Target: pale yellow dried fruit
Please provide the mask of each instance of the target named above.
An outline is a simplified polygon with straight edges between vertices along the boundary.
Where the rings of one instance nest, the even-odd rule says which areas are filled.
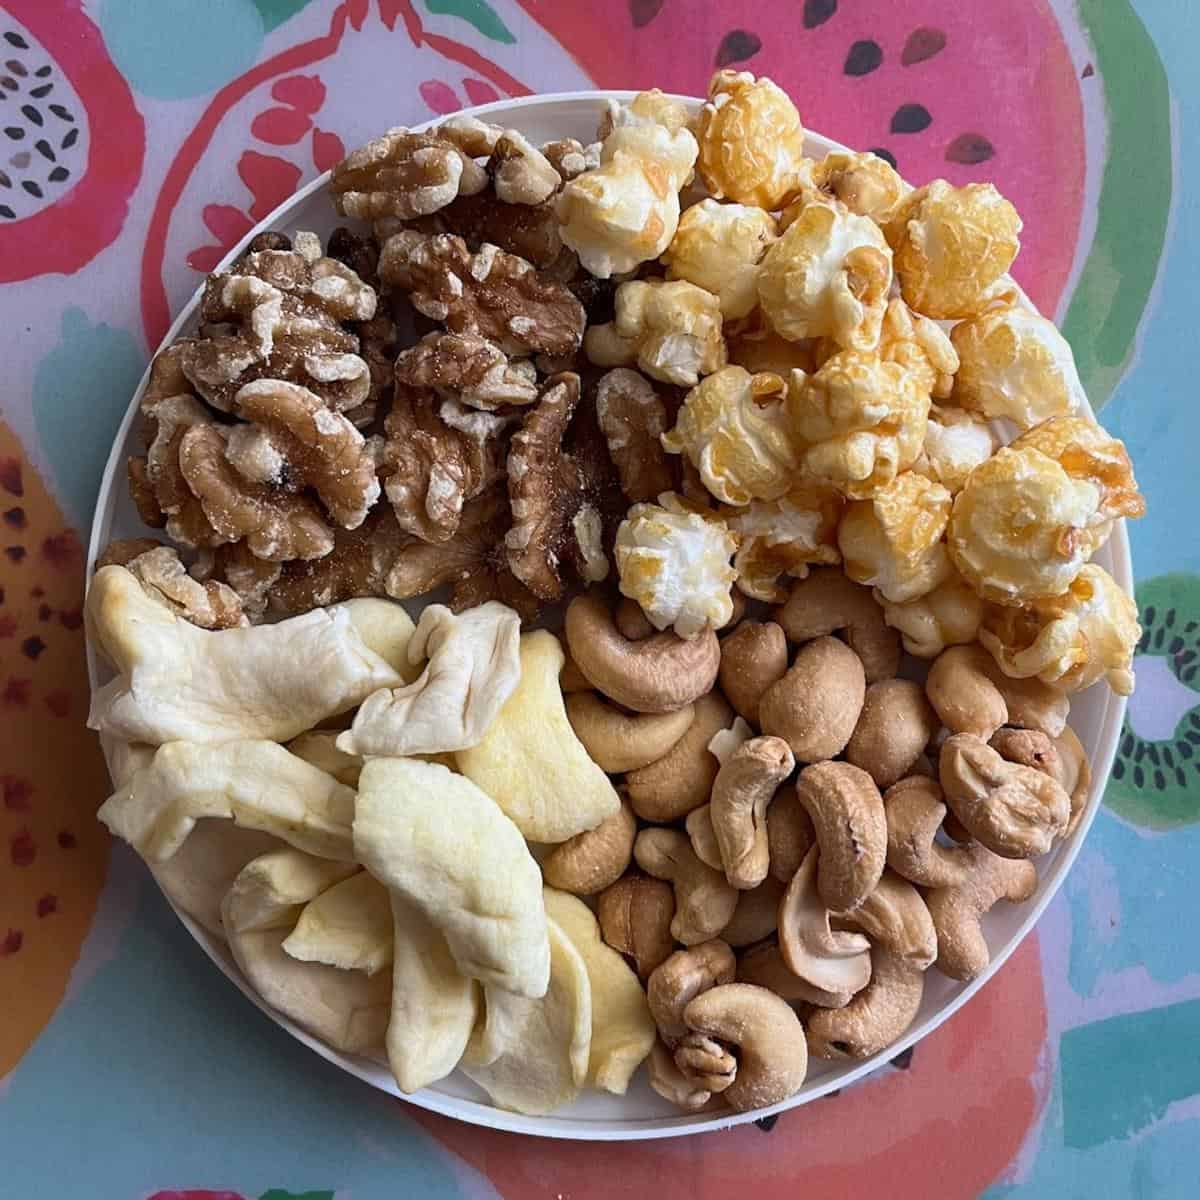
[[[832,203],[819,201],[806,204],[763,258],[758,275],[758,294],[764,313],[777,332],[788,338],[830,337],[843,347],[866,351],[877,347],[892,278],[892,254],[878,226],[868,218],[858,216]]]
[[[1066,415],[1078,409],[1085,398],[1070,345],[1050,321],[1033,311],[1018,306],[988,312],[955,325],[950,336],[961,362],[954,391],[955,403],[994,418],[1008,418],[1024,429],[1050,417]]]
[[[930,408],[922,450],[913,470],[944,486],[954,495],[961,490],[972,470],[992,456],[1000,442],[987,420],[980,415],[963,409],[934,404]]]
[[[736,541],[722,521],[691,509],[674,494],[664,493],[657,504],[634,504],[618,531],[615,552],[622,594],[636,601],[657,630],[673,627],[678,636],[690,638],[709,628],[721,628],[733,616],[730,589],[736,574],[729,561],[736,549]]]
[[[725,504],[744,505],[753,500],[776,500],[786,492],[797,467],[797,455],[789,432],[783,400],[786,385],[779,376],[766,373],[753,376],[741,367],[728,366],[706,378],[688,392],[674,428],[662,437],[667,452],[686,454],[711,494]]]
[[[905,303],[922,314],[939,319],[967,318],[981,312],[999,296],[1014,294],[1012,284],[1004,278],[1018,252],[1022,222],[1014,207],[991,184],[974,183],[956,188],[944,180],[936,180],[908,196],[887,228],[888,240],[895,253],[895,269]]]
[[[1101,509],[1102,493],[1093,482],[1072,479],[1056,461],[1033,447],[1005,447],[973,471],[955,500],[948,533],[948,548],[957,570],[983,598],[1003,604],[1017,605],[1060,595],[1065,592],[1095,548],[1094,531],[1107,523]]]
[[[812,164],[803,157],[804,131],[798,111],[787,94],[768,78],[755,79],[749,72],[719,71],[711,78],[708,99],[699,116],[697,135],[699,144],[698,173],[712,196],[777,211],[809,178]]]
[[[785,495],[773,501],[756,501],[747,506],[725,512],[726,523],[740,543],[734,559],[738,589],[747,596],[772,603],[782,603],[787,597],[789,585],[780,582],[780,577],[805,579],[812,565],[839,563],[841,558],[837,543],[837,531],[845,501],[836,489],[822,484],[800,484],[792,486]]]
[[[921,451],[930,402],[912,374],[895,363],[885,363],[873,354],[844,350],[827,360],[811,377],[794,370],[789,380],[788,411],[793,433],[804,445],[800,459],[805,474],[831,484],[853,499],[869,498],[903,471],[913,467]]]
[[[1135,687],[1131,661],[1141,635],[1135,602],[1101,566],[1087,563],[1063,595],[1023,608],[990,605],[979,633],[980,641],[988,648],[1005,674],[1015,678],[1035,678],[1070,691],[1081,690],[1104,678],[1118,695],[1130,695]]]
[[[718,296],[723,317],[727,320],[747,317],[758,303],[757,284],[758,265],[767,249],[777,238],[776,220],[763,209],[737,204],[722,204],[708,197],[682,213],[677,231],[662,259],[667,266],[667,279],[684,279]]]
[[[905,603],[891,603],[877,592],[875,597],[882,605],[886,623],[900,632],[905,650],[914,656],[925,659],[935,658],[948,646],[970,643],[977,638],[985,604],[956,572],[952,571],[948,577],[926,594]]]
[[[684,280],[669,281],[626,281],[616,291],[614,322],[589,327],[584,338],[584,350],[591,362],[606,367],[636,364],[646,374],[660,381],[681,386],[694,386],[702,375],[710,374],[726,364],[720,305],[717,296]]]
[[[900,604],[926,594],[949,576],[951,569],[942,539],[949,519],[953,500],[947,489],[910,470],[899,475],[869,499],[850,503],[838,529],[838,542],[847,575],[856,582],[876,587],[885,599]]]

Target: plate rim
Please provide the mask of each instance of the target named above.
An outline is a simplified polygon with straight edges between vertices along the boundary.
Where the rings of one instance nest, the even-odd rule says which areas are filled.
[[[1030,933],[1060,889],[1079,854],[1099,810],[1115,756],[1128,699],[1108,690],[1101,720],[1099,762],[1092,761],[1092,778],[1085,812],[1070,842],[1062,847],[1013,936],[993,956],[987,968],[926,1018],[877,1054],[838,1072],[780,1103],[750,1112],[637,1118],[567,1118],[552,1115],[528,1116],[426,1088],[408,1095],[378,1079],[379,1064],[333,1049],[266,1004],[246,981],[222,943],[161,893],[185,928],[217,968],[264,1014],[319,1056],[371,1086],[414,1106],[477,1126],[554,1139],[606,1142],[655,1140],[719,1131],[779,1115],[864,1079],[944,1024],[993,978]],[[86,584],[90,588],[96,560],[111,536],[118,476],[123,475],[126,443],[137,416],[155,356],[174,341],[199,308],[205,284],[202,280],[155,348],[117,428],[100,483],[86,554]],[[455,116],[485,117],[498,112],[509,114],[537,106],[631,100],[638,92],[631,89],[582,89],[497,100],[407,127],[424,132]],[[223,271],[241,255],[253,237],[287,220],[287,214],[327,187],[332,173],[327,170],[285,199],[252,228],[224,255],[213,271]],[[1112,576],[1129,595],[1135,595],[1127,522],[1119,519],[1107,544],[1112,557]],[[91,692],[98,687],[97,650],[85,631],[86,665]],[[808,128],[804,134],[830,152],[852,151],[841,143]],[[670,93],[670,97],[694,107],[704,102],[700,98]],[[1020,301],[1034,312],[1040,312],[1019,286]],[[1087,413],[1095,420],[1096,414],[1087,398]]]

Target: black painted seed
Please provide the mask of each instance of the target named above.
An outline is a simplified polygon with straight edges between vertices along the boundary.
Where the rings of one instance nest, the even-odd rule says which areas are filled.
[[[1197,666],[1190,666],[1180,673],[1180,678],[1183,683],[1191,683],[1196,676],[1197,672]]]
[[[7,219],[15,219],[15,214],[12,209],[5,205],[0,204],[0,217]]]
[[[27,180],[22,182],[22,188],[31,195],[39,199],[43,198],[43,192],[39,185],[35,182]]]
[[[34,73],[35,77],[44,78],[50,75],[52,71],[51,65],[47,64],[39,68]]]
[[[54,168],[48,175],[48,181],[57,183],[65,181],[69,177],[70,173],[68,169],[60,165]]]
[[[1176,662],[1179,667],[1185,666],[1189,664],[1197,658],[1197,651],[1193,649],[1189,649],[1177,655]]]
[[[1165,631],[1162,627],[1155,631],[1152,643],[1153,646],[1156,650],[1161,649],[1165,636]]]
[[[742,29],[735,29],[726,34],[719,45],[715,59],[715,64],[718,69],[733,63],[746,61],[760,51],[762,47],[761,39],[755,33]]]
[[[1186,777],[1182,769],[1176,768],[1175,773],[1177,782],[1181,788],[1187,788],[1187,782]]]
[[[1139,742],[1134,755],[1134,763],[1140,762],[1145,755],[1147,748],[1146,743],[1142,742]]]
[[[1145,776],[1141,766],[1135,766],[1133,774],[1134,783],[1139,788],[1144,786],[1145,782]]]
[[[1178,654],[1183,648],[1185,644],[1181,637],[1175,636],[1167,648],[1167,653],[1171,655]]]
[[[854,77],[864,76],[878,69],[883,60],[883,50],[875,41],[867,39],[854,42],[850,48],[843,66],[844,74]]]
[[[51,112],[62,120],[66,121],[73,124],[75,119],[71,112],[64,106],[60,104],[50,104],[48,107]]]
[[[1144,653],[1149,644],[1150,630],[1145,630],[1140,638],[1136,648],[1136,653]]]
[[[15,141],[21,141],[25,136],[25,130],[19,127],[9,126],[4,129],[5,134],[11,139]]]
[[[14,92],[18,90],[19,86],[15,80],[8,76],[0,77],[0,86],[10,91]]]
[[[1124,777],[1125,771],[1125,764],[1120,758],[1114,761],[1112,768],[1112,776],[1119,780]]]
[[[44,139],[39,139],[35,144],[36,150],[51,162],[57,161],[55,155],[48,142]]]
[[[897,163],[896,158],[891,152],[884,148],[878,147],[874,147],[869,150],[869,152],[884,160],[895,170]]]
[[[36,126],[41,127],[44,123],[44,119],[38,109],[32,105],[22,105],[21,112]]]
[[[827,21],[837,12],[837,0],[805,0],[802,21],[805,29],[814,29]]]
[[[1154,605],[1150,605],[1144,610],[1143,617],[1143,623],[1151,625],[1155,622],[1156,609]]]
[[[1189,724],[1198,729],[1200,729],[1200,714],[1194,710],[1188,714],[1188,718]]]
[[[1194,621],[1190,621],[1185,625],[1184,629],[1187,634],[1195,631],[1200,627],[1200,622]]]
[[[26,77],[28,73],[23,63],[15,59],[6,60],[4,66],[16,76],[20,78]]]
[[[966,132],[956,137],[946,149],[944,157],[948,161],[966,165],[976,165],[987,161],[995,156],[995,148],[988,138],[981,134],[970,132]]]
[[[1187,741],[1181,741],[1176,743],[1175,747],[1181,758],[1188,760],[1192,759],[1193,751],[1192,747]]]
[[[1173,606],[1167,612],[1164,619],[1164,622],[1167,628],[1173,628],[1176,619],[1177,611]]]
[[[44,84],[30,90],[30,94],[33,98],[40,99],[44,99],[53,89],[53,84]]]
[[[1160,761],[1157,747],[1153,744],[1147,744],[1147,756],[1154,765],[1158,766]]]
[[[1121,747],[1121,753],[1127,755],[1133,752],[1135,742],[1133,732],[1126,732],[1122,740]]]
[[[894,133],[918,133],[929,127],[932,122],[932,116],[925,107],[919,104],[912,103],[900,106],[893,115],[890,124],[890,131]]]
[[[9,176],[1,170],[0,172],[0,186],[7,188],[12,188],[12,182]]]
[[[73,146],[78,139],[79,134],[79,130],[77,127],[69,130],[60,143],[60,149],[67,149]]]
[[[1177,765],[1174,760],[1174,756],[1169,746],[1163,746],[1161,750],[1162,762],[1169,768],[1173,768]]]
[[[23,50],[29,49],[28,43],[17,33],[10,31],[4,34],[4,38],[10,45]]]
[[[1160,790],[1164,790],[1166,786],[1166,783],[1163,771],[1156,769],[1153,776],[1156,787]]]
[[[1193,745],[1200,745],[1200,733],[1193,731],[1188,731],[1184,736],[1186,737],[1187,741]]]
[[[901,62],[904,67],[915,65],[933,57],[944,49],[946,44],[946,35],[942,30],[929,27],[918,27],[909,36],[901,53]]]
[[[629,0],[629,6],[632,22],[635,28],[642,28],[651,22],[658,14],[662,7],[664,0]]]

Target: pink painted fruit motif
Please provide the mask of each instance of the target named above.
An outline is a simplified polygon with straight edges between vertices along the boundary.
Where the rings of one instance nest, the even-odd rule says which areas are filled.
[[[80,269],[116,238],[126,218],[130,196],[140,177],[145,147],[144,125],[128,86],[107,55],[100,33],[83,11],[81,0],[4,0],[0,5],[0,284],[52,273],[70,274]]]

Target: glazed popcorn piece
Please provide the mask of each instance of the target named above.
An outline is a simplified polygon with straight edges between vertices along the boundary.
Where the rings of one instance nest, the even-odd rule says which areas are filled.
[[[953,495],[962,490],[972,470],[991,457],[998,447],[999,440],[987,420],[978,414],[962,409],[934,404],[930,408],[922,450],[912,470],[946,487]]]
[[[908,196],[885,231],[895,254],[894,267],[905,303],[924,315],[942,320],[976,316],[998,297],[1013,295],[1012,284],[1004,277],[1017,254],[1022,221],[1011,204],[990,184],[973,183],[957,188],[942,180],[936,180]]]
[[[729,563],[737,544],[723,522],[688,508],[676,495],[668,493],[659,498],[659,504],[635,504],[617,533],[616,558],[622,594],[636,601],[657,630],[672,628],[681,638],[693,637],[707,628],[721,628],[733,614],[729,591],[736,575]]]
[[[878,226],[868,218],[857,216],[832,203],[820,201],[805,204],[763,258],[758,275],[758,295],[766,317],[777,332],[790,339],[829,337],[841,346],[866,352],[877,347],[892,278],[892,254]]]
[[[777,238],[776,220],[764,210],[737,204],[721,204],[710,198],[688,208],[682,215],[675,235],[663,256],[668,279],[684,279],[718,296],[723,318],[728,320],[747,317],[758,303],[757,285],[758,265],[767,249]]]
[[[783,399],[784,381],[774,374],[751,375],[741,367],[730,366],[708,376],[688,393],[674,427],[662,440],[669,453],[684,453],[698,470],[707,490],[725,504],[742,505],[754,500],[776,500],[787,491],[797,465],[796,452],[789,433]]]
[[[960,365],[959,358],[952,340],[938,323],[909,309],[901,299],[889,300],[882,323],[878,353],[883,360],[898,363],[915,375],[921,388],[936,399],[946,399],[950,397]]]
[[[890,220],[910,189],[887,161],[872,153],[851,152],[830,152],[812,167],[812,185],[821,192],[844,205],[850,212],[870,218],[882,227]]]
[[[1084,394],[1070,347],[1051,321],[1026,309],[1012,307],[990,312],[956,324],[950,335],[961,364],[955,380],[954,403],[993,418],[1008,418],[1024,430],[1050,417],[1069,415],[1082,405]]]

